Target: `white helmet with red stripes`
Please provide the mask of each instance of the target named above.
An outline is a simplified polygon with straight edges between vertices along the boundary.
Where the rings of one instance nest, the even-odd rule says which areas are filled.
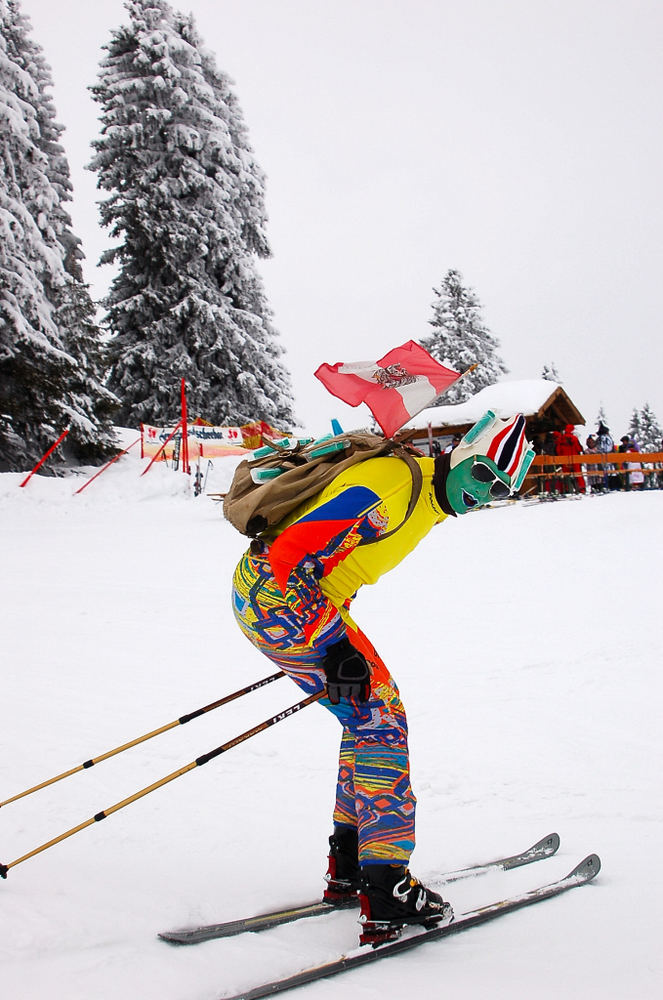
[[[526,425],[523,414],[517,414],[513,417],[505,420],[498,419],[493,411],[488,410],[478,422],[468,431],[450,455],[450,467],[453,469],[466,459],[477,456],[485,456],[492,460],[500,472],[508,478],[512,493],[520,488],[535,454],[531,445],[525,437]]]

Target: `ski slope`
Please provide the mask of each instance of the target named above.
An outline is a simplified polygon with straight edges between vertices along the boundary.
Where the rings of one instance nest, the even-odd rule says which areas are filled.
[[[558,856],[535,865],[450,886],[446,894],[459,911],[563,875],[591,850],[600,854],[604,867],[594,884],[481,928],[299,991],[301,998],[350,997],[461,996],[466,1000],[659,998],[663,992],[662,921],[663,877],[657,860],[663,838],[661,570],[663,491],[535,504],[509,504],[445,522],[381,584],[361,591],[354,615],[392,667],[408,710],[414,787],[418,797],[418,842],[411,869],[421,877],[522,849],[555,829],[563,840]],[[0,995],[15,1000],[212,1000],[334,956],[356,945],[356,913],[349,912],[190,948],[173,948],[156,939],[159,929],[224,920],[316,898],[322,887],[339,736],[335,720],[316,705],[17,866],[0,883]],[[220,506],[205,495],[194,499],[186,476],[158,466],[141,478],[142,462],[130,453],[77,497],[72,495],[92,469],[58,479],[0,475],[0,606],[2,613],[0,801],[274,672],[235,627],[229,607],[230,578],[245,541],[222,519]],[[9,863],[300,699],[295,686],[284,680],[0,809],[0,862]],[[224,490],[235,460],[216,460],[206,490]]]

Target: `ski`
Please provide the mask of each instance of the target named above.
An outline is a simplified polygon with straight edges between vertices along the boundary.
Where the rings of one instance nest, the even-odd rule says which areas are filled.
[[[237,935],[246,932],[257,932],[301,919],[330,913],[345,907],[321,901],[316,901],[265,913],[256,916],[220,923],[160,932],[159,938],[173,944],[195,944],[219,938]],[[474,877],[495,870],[505,871],[545,859],[555,854],[560,846],[560,839],[557,833],[552,833],[519,854],[500,858],[427,879],[433,885],[446,885],[462,879]],[[343,906],[350,907],[359,906],[358,897],[352,896]]]
[[[321,979],[325,979],[349,970],[411,949],[425,943],[440,939],[476,926],[519,909],[559,895],[575,887],[592,881],[600,870],[600,858],[593,853],[586,858],[564,878],[545,886],[483,906],[477,909],[460,914],[450,923],[424,930],[412,927],[406,929],[403,937],[375,948],[364,946],[338,958],[299,972],[292,976],[266,983],[230,997],[226,996],[219,1000],[259,1000]]]

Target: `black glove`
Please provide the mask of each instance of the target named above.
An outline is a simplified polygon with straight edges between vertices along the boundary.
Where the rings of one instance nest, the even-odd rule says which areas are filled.
[[[327,682],[327,691],[330,702],[334,705],[338,705],[341,698],[355,698],[362,702],[367,702],[370,697],[370,672],[368,664],[363,654],[352,645],[348,638],[344,637],[337,642],[330,645],[322,659],[322,665],[325,671]]]

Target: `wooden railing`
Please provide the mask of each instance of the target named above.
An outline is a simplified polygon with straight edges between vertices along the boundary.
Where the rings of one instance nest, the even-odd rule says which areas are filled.
[[[663,452],[648,453],[636,452],[613,452],[605,454],[559,455],[539,455],[535,457],[520,492],[521,496],[539,493],[556,494],[586,492],[587,488],[608,489],[628,488],[629,464],[637,465],[645,475],[644,487],[663,486]]]

